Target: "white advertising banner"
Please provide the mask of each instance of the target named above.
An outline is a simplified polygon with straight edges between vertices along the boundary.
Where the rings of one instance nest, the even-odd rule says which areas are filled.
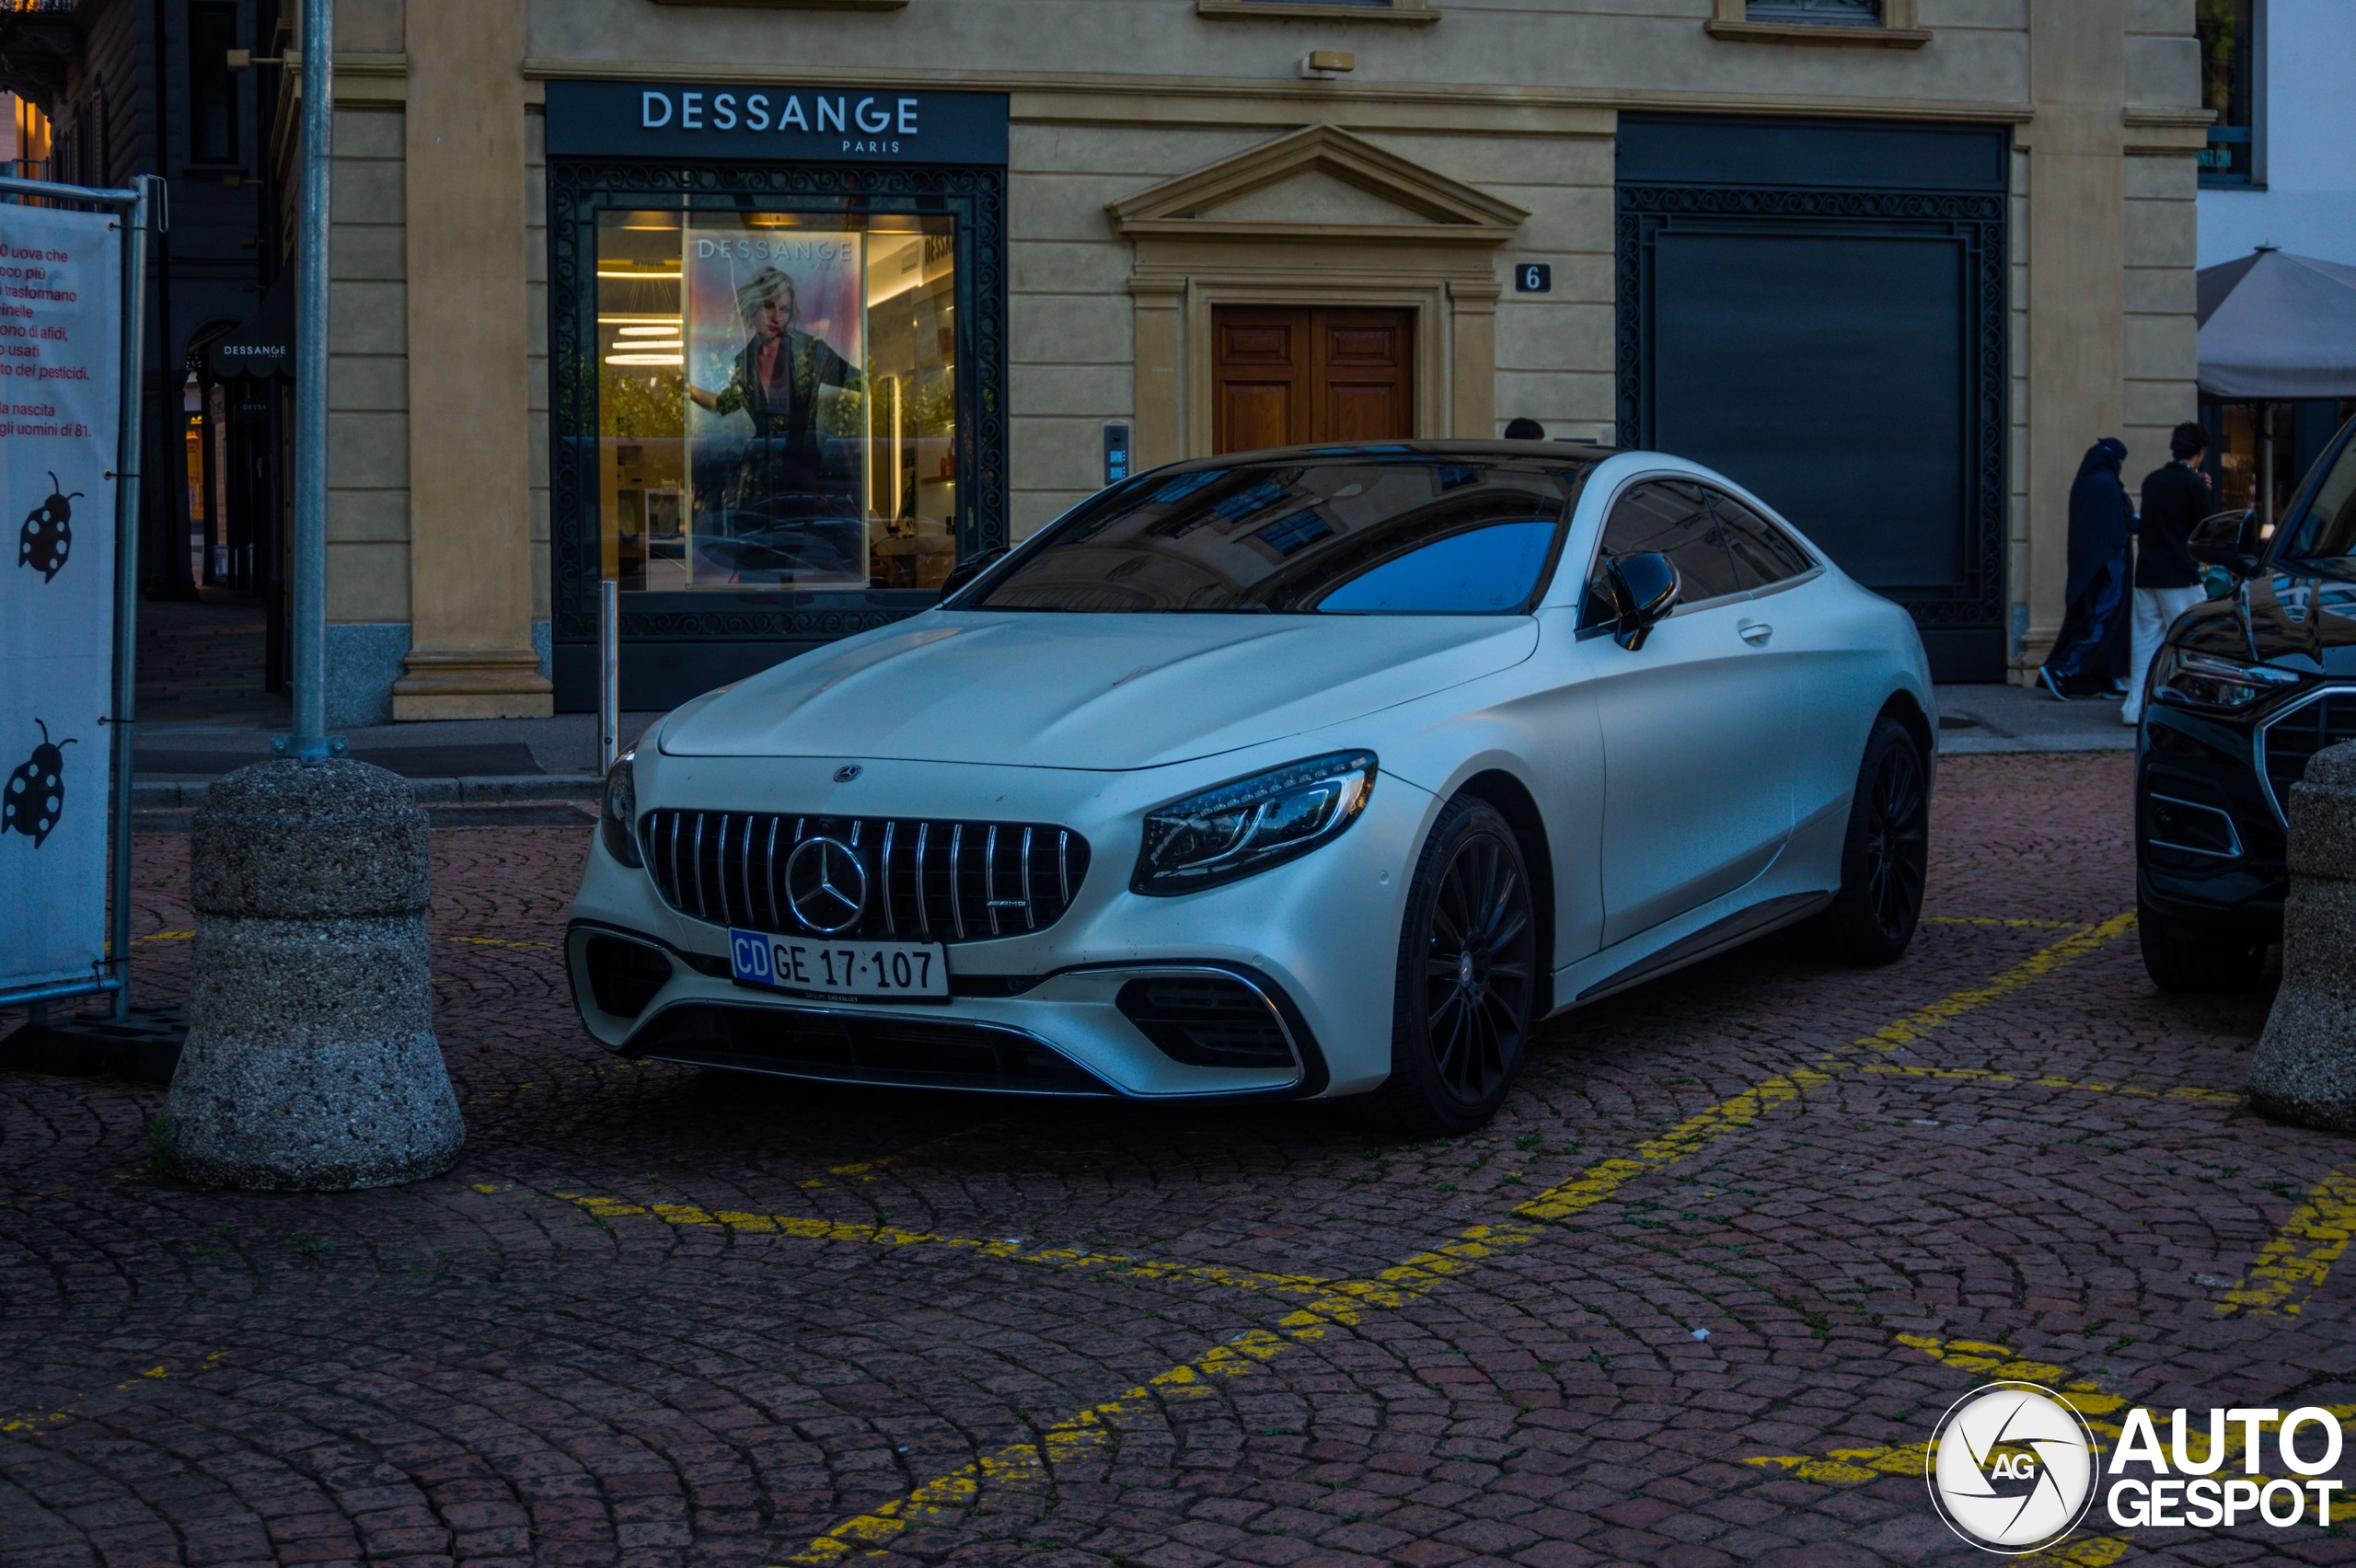
[[[13,534],[13,548],[0,548],[0,990],[97,978],[105,961],[110,741],[114,610],[116,461],[120,403],[122,278],[121,219],[111,215],[0,203],[0,510]]]

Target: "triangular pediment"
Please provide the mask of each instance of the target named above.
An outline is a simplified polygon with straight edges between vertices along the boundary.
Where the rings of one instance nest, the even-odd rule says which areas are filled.
[[[1380,239],[1503,244],[1529,215],[1524,210],[1329,125],[1318,125],[1256,146],[1111,204],[1108,209],[1123,234]]]

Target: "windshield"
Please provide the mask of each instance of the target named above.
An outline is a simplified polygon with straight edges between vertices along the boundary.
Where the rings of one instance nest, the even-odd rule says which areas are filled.
[[[1062,520],[961,608],[1102,613],[1514,614],[1527,612],[1545,580],[1587,464],[1415,455],[1388,459],[1358,452],[1329,459],[1296,458],[1149,475],[1103,494]]]
[[[2304,560],[2339,560],[2344,562],[2356,556],[2356,437],[2342,444],[2330,469],[2322,478],[2304,516],[2295,521],[2283,554]]]

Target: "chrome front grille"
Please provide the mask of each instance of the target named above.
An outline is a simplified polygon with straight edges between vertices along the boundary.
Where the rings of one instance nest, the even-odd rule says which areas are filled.
[[[814,933],[791,908],[785,875],[794,848],[807,839],[828,836],[849,848],[866,874],[867,897],[857,925],[834,936],[953,943],[1025,934],[1048,928],[1068,909],[1087,873],[1091,849],[1082,836],[1053,824],[841,817],[660,809],[645,813],[639,824],[642,857],[663,899],[684,915],[717,924],[782,933]]]
[[[2261,730],[2261,754],[2266,779],[2278,813],[2286,823],[2291,787],[2302,779],[2314,755],[2330,745],[2356,739],[2356,689],[2325,689],[2268,721]]]

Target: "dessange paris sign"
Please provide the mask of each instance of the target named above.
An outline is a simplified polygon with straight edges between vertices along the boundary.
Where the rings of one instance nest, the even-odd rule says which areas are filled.
[[[1001,94],[939,92],[890,88],[560,81],[547,85],[548,152],[552,156],[636,156],[690,159],[1004,165],[1008,156],[1008,98]]]

